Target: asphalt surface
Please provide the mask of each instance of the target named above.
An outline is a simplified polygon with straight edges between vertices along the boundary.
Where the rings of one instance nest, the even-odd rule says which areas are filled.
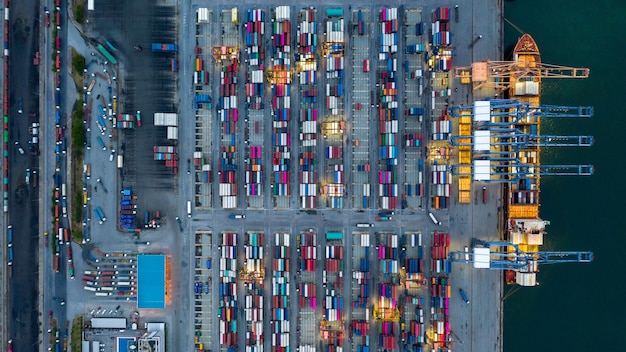
[[[180,2],[178,12],[171,2],[132,1],[120,4],[112,0],[98,1],[96,11],[88,14],[89,22],[86,32],[90,39],[85,41],[74,28],[63,29],[62,43],[69,43],[88,59],[88,74],[107,71],[118,78],[111,84],[99,78],[92,94],[94,101],[92,110],[97,111],[96,95],[110,96],[108,88],[118,97],[118,113],[132,113],[141,109],[144,125],[132,131],[117,132],[117,140],[103,136],[109,145],[106,152],[97,146],[94,113],[91,126],[92,147],[85,155],[85,162],[92,164],[92,177],[85,183],[89,193],[88,214],[97,206],[102,206],[109,220],[100,225],[88,215],[87,227],[91,244],[105,251],[167,253],[173,257],[171,305],[162,311],[141,312],[145,321],[164,321],[176,331],[168,335],[168,350],[192,350],[195,320],[194,312],[193,281],[200,276],[206,282],[207,271],[194,278],[194,232],[200,230],[212,232],[211,245],[201,250],[218,259],[220,235],[222,231],[237,231],[241,245],[247,231],[263,231],[266,236],[266,273],[271,273],[270,249],[275,231],[287,232],[292,235],[291,259],[298,257],[294,236],[302,230],[314,228],[318,235],[318,254],[324,249],[323,235],[328,231],[343,231],[346,249],[345,272],[351,271],[352,241],[356,223],[375,223],[375,228],[369,229],[372,245],[378,232],[422,232],[425,248],[429,248],[433,230],[446,231],[452,234],[452,250],[460,250],[474,238],[497,238],[496,228],[499,203],[497,186],[489,186],[490,201],[486,204],[457,205],[454,201],[450,209],[436,212],[442,227],[431,224],[426,209],[397,210],[391,221],[375,222],[377,200],[366,211],[321,209],[311,214],[296,209],[275,210],[268,191],[265,197],[265,209],[245,209],[244,193],[238,191],[240,208],[236,211],[217,209],[220,203],[215,190],[212,203],[216,210],[202,211],[192,209],[192,219],[185,217],[187,201],[194,199],[193,176],[186,173],[186,159],[190,159],[195,148],[192,73],[196,6],[210,6],[200,2]],[[452,329],[458,337],[454,348],[459,351],[501,351],[500,273],[474,270],[468,266],[454,265],[452,276],[453,293],[464,287],[472,303],[469,307],[458,297],[453,297],[451,311]],[[496,4],[484,0],[473,2],[473,9],[462,7],[458,23],[452,23],[455,65],[464,65],[487,58],[501,58],[499,10]],[[62,265],[60,274],[46,274],[44,311],[52,310],[61,322],[77,314],[94,315],[97,307],[111,308],[120,305],[123,312],[134,311],[132,302],[96,297],[83,290],[80,280],[66,280],[66,268]],[[160,210],[167,221],[157,230],[148,230],[136,237],[116,231],[117,206],[122,187],[131,187],[136,194],[140,221],[145,211]],[[152,145],[173,145],[165,139],[164,127],[153,127],[153,112],[180,112],[179,133],[180,171],[178,175],[152,159]],[[173,54],[150,53],[151,42],[178,43],[180,72],[175,75],[168,70]],[[121,62],[116,67],[105,65],[92,44],[110,41],[117,49],[111,53]],[[214,45],[220,43],[219,11],[233,6],[229,1],[219,1],[210,5],[213,10]],[[290,286],[292,332],[296,326],[298,277]],[[109,159],[110,147],[117,145],[117,152],[124,155],[125,166],[120,174]],[[269,313],[270,281],[266,281],[266,317],[264,321],[266,348],[270,347]],[[80,258],[85,255],[77,245],[73,245],[76,273],[91,269]],[[207,333],[211,341],[218,341],[218,316],[210,315]],[[427,1],[422,8],[425,23],[429,23],[430,11],[436,6],[455,5],[451,2]],[[69,78],[64,75],[64,112],[76,98],[69,86]],[[46,84],[46,116],[52,116],[55,100]],[[378,28],[374,23],[370,40],[370,55],[376,54]],[[382,1],[370,1],[361,6],[371,6],[373,22],[380,7],[389,5]],[[48,177],[40,188],[51,189],[52,162],[45,161]],[[292,23],[296,23],[295,14],[309,3],[299,2],[292,7]],[[32,335],[37,332],[35,307],[30,313]],[[377,124],[369,132],[370,146],[376,146]],[[209,311],[216,311],[220,301],[213,299],[202,302],[210,307]],[[247,214],[245,221],[227,219],[234,212]],[[458,99],[471,97],[467,87],[459,87]],[[54,139],[53,126],[41,127],[49,136],[48,146]],[[349,299],[351,282],[344,280],[344,301]],[[292,187],[291,203],[298,208],[297,187]],[[64,298],[76,303],[61,309],[57,301]],[[239,160],[243,160],[243,138],[238,137]],[[318,9],[319,29],[325,16],[324,6]],[[47,204],[42,206],[43,224],[48,224]],[[213,129],[213,146],[219,143],[219,129]],[[349,73],[352,53],[349,47],[345,57]],[[292,119],[292,137],[299,132],[299,125]],[[344,81],[346,87],[352,86],[352,75],[348,73]],[[269,24],[269,9],[278,4],[263,4]],[[378,164],[377,153],[370,151],[373,167]],[[484,37],[472,46],[467,46],[479,33]],[[182,218],[183,234],[179,231],[175,216]],[[270,178],[266,171],[264,190],[269,190]],[[212,92],[216,92],[217,80],[211,75]],[[317,279],[321,281],[323,265],[318,265]],[[243,287],[240,282],[239,301],[243,303]],[[291,334],[291,346],[297,346],[296,335]],[[54,161],[54,152],[44,150],[49,159]],[[240,18],[247,7],[253,7],[251,3],[240,8]],[[207,62],[210,71],[216,73],[215,64]],[[348,318],[352,313],[348,306],[343,315]],[[292,172],[292,183],[297,184],[297,174]],[[143,51],[133,50],[134,45],[142,45]],[[31,57],[21,60],[25,66],[31,61]],[[244,316],[240,315],[240,328],[244,327]],[[473,19],[498,18],[493,22]],[[266,62],[271,47],[266,43]],[[211,290],[219,289],[215,278]],[[149,247],[136,241],[150,241]],[[266,162],[271,148],[266,146]],[[294,83],[292,96],[298,94]],[[42,58],[50,57],[50,53],[42,53]],[[215,268],[211,277],[219,277]],[[20,214],[20,220],[25,222],[27,217]],[[321,93],[323,80],[317,84]],[[319,303],[317,317],[322,315]],[[12,184],[21,179],[12,177]],[[335,2],[323,2],[332,7]],[[353,181],[347,176],[346,185]],[[375,190],[371,199],[378,198]],[[372,272],[375,260],[372,255]]]
[[[10,3],[10,66],[9,76],[10,84],[9,163],[9,211],[8,224],[14,225],[13,247],[14,257],[9,284],[9,336],[14,342],[14,351],[32,351],[38,343],[38,317],[40,313],[38,307],[38,257],[32,253],[37,253],[39,232],[37,220],[38,202],[38,189],[31,184],[25,184],[26,169],[36,170],[39,159],[28,154],[28,142],[30,136],[28,130],[30,123],[38,121],[28,116],[39,111],[38,93],[39,81],[38,68],[31,63],[38,48],[40,24],[38,18],[42,14],[37,1],[25,1]],[[24,113],[18,114],[18,100],[21,96]],[[19,154],[16,140],[25,151],[25,155]]]

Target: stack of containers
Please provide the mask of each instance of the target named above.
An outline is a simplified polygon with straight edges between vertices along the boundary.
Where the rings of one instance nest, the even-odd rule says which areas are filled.
[[[117,128],[126,129],[130,129],[135,127],[135,115],[131,114],[119,114],[118,113],[116,121],[117,120],[116,126]],[[100,116],[99,115],[98,123],[102,123],[100,120]],[[98,106],[101,107],[101,105]]]
[[[237,342],[237,285],[236,281],[237,275],[237,233],[227,232],[222,233],[220,266],[219,301],[220,303],[218,315],[220,319],[219,324],[219,344],[229,348],[236,348]]]
[[[406,280],[415,282],[420,283],[424,280],[424,268],[423,255],[422,238],[421,233],[409,233],[408,236],[408,247],[417,249],[417,255],[415,256],[406,254],[405,262],[404,267],[406,271]],[[413,250],[408,253],[414,252]]]
[[[249,279],[244,286],[245,288],[245,306],[244,313],[246,324],[246,331],[245,338],[246,352],[264,352],[263,343],[264,339],[263,326],[263,318],[264,314],[263,307],[263,291],[264,293],[263,276],[264,267],[263,260],[263,248],[264,243],[263,238],[263,233],[249,232],[247,238],[247,242],[245,246],[246,259],[245,268]]]
[[[406,274],[405,288],[406,288],[402,312],[402,341],[404,345],[404,349],[410,351],[421,351],[425,333],[424,324],[424,298],[419,296],[422,287],[426,286],[427,282],[424,275],[422,237],[420,232],[407,232],[405,236],[406,241],[403,245],[405,248],[405,257],[403,260],[403,268]]]
[[[438,350],[443,349],[447,350],[447,344],[450,339],[449,305],[449,301],[451,294],[451,286],[448,277],[431,277],[431,321],[433,333],[432,344],[432,350]]]
[[[424,313],[423,309],[424,303],[424,298],[410,296],[406,296],[404,305],[408,309],[414,310],[415,314],[415,319],[408,320],[405,324],[405,330],[401,333],[403,334],[402,338],[406,345],[406,350],[413,351],[422,351],[421,346],[425,341]]]
[[[304,209],[314,209],[317,205],[317,171],[315,167],[316,156],[317,116],[317,108],[306,108],[300,110],[301,131],[300,135],[301,151],[299,155],[300,175],[299,174],[301,207]]]
[[[201,171],[200,182],[205,183],[210,183],[211,181],[211,167],[210,163],[207,163],[205,159],[203,157],[203,153],[200,151],[196,151],[193,153],[194,159],[193,157],[194,166],[196,167],[200,167]]]
[[[345,125],[344,116],[344,80],[345,59],[344,24],[344,19],[341,17],[344,12],[340,9],[332,9],[327,9],[327,16],[333,16],[327,19],[326,23],[327,45],[330,49],[326,54],[325,58],[326,64],[326,107],[329,112],[329,116],[324,117],[327,122],[340,127],[333,127],[333,129],[343,130]],[[343,161],[343,138],[330,138],[326,140],[327,164],[325,168],[327,171],[326,177],[330,180],[327,194],[330,208],[337,209],[343,208],[343,198],[345,191],[345,187]],[[334,130],[333,134],[337,134]]]
[[[165,166],[168,167],[174,168],[176,173],[178,167],[177,163],[178,157],[177,151],[177,147],[171,146],[153,146],[153,160],[165,160]]]
[[[262,97],[264,89],[263,85],[264,75],[264,69],[265,51],[263,43],[265,12],[259,9],[251,9],[246,12],[245,36],[246,40],[246,52],[248,59],[248,67],[246,86],[245,90],[246,94],[247,104],[250,109],[258,110],[263,109]]]
[[[265,49],[263,45],[265,11],[258,9],[251,9],[246,12],[245,34],[246,46],[246,52],[248,60],[248,67],[245,90],[247,107],[249,115],[256,111],[264,109],[263,97],[264,87],[264,71]],[[245,179],[247,196],[261,196],[263,180],[262,147],[256,139],[251,139],[251,143],[247,145],[248,158],[249,162],[246,164]],[[248,128],[252,124],[259,122],[253,122],[249,117]]]
[[[271,339],[272,343],[272,352],[285,352],[289,351],[289,336],[290,330],[289,313],[289,299],[290,241],[290,234],[286,233],[275,233],[275,239],[272,284],[272,310],[271,325],[272,335]]]
[[[246,180],[246,196],[261,196],[261,189],[263,181],[262,176],[263,172],[262,161],[263,157],[262,150],[262,146],[258,145],[252,145],[248,147],[249,157],[249,161],[246,165],[246,170],[245,174]]]
[[[322,332],[322,338],[325,340],[326,346],[325,350],[331,352],[342,351],[342,339],[341,334],[343,331],[343,299],[342,295],[343,287],[343,273],[344,253],[343,241],[341,232],[327,232],[326,237],[325,258],[326,258],[322,281],[325,286],[325,297],[323,306],[326,325]]]
[[[433,245],[431,248],[432,266],[431,270],[435,273],[451,273],[451,263],[448,258],[449,253],[450,239],[449,234],[445,233],[441,233],[435,232],[434,237]]]
[[[290,6],[277,6],[275,12],[275,20],[272,24],[273,52],[272,63],[273,96],[272,100],[273,118],[272,132],[273,164],[272,194],[276,197],[287,197],[291,196],[290,181],[290,146],[291,140],[289,123],[291,112],[290,96],[291,84],[291,41]]]
[[[318,323],[316,318],[317,302],[317,285],[318,281],[316,277],[317,247],[317,236],[313,229],[300,232],[298,247],[300,254],[300,260],[301,266],[298,272],[300,275],[299,298],[300,316],[298,320],[298,329],[302,331],[304,326],[312,326]],[[300,344],[298,350],[303,351],[315,352],[316,348],[312,345],[308,344]]]
[[[370,237],[369,233],[359,233],[355,239],[354,247],[360,247],[356,252],[361,253],[353,259],[352,287],[357,287],[353,291],[351,306],[352,310],[352,316],[356,318],[351,321],[350,329],[353,337],[353,341],[358,351],[366,352],[369,351],[369,336],[370,330],[368,302],[370,294],[371,276],[369,265],[369,261]]]
[[[198,85],[207,85],[209,82],[209,72],[205,70],[204,63],[203,59],[200,57],[196,57],[194,60],[194,84]]]
[[[197,94],[194,98],[194,109],[198,110],[202,106],[199,104],[207,104],[204,108],[209,110],[212,109],[211,98],[208,94]],[[208,85],[208,81],[206,84]]]
[[[370,325],[368,321],[360,320],[352,320],[350,326],[352,341],[356,346],[356,352],[369,352],[369,345]]]
[[[381,26],[379,58],[379,71],[377,78],[380,87],[378,96],[380,100],[379,111],[379,124],[380,128],[379,145],[379,156],[381,172],[390,172],[395,174],[398,155],[398,91],[396,83],[397,67],[398,19],[398,8],[382,8],[380,15]],[[390,182],[380,182],[379,188],[380,204],[381,209],[397,209],[398,191],[397,182],[394,177]]]
[[[435,60],[434,67],[435,71],[449,72],[452,67],[452,51],[448,49],[451,44],[451,37],[449,17],[449,7],[439,7],[432,12],[432,26],[431,30],[432,32],[431,43],[435,49],[433,59]]]
[[[397,328],[395,323],[391,321],[382,321],[379,326],[379,347],[384,350],[388,351],[392,351],[396,349],[398,344],[397,343],[396,330]]]
[[[381,348],[389,350],[395,349],[397,345],[397,340],[394,321],[399,320],[399,308],[398,304],[399,292],[399,269],[398,265],[399,255],[399,235],[391,233],[379,233],[378,249],[378,253],[377,257],[380,263],[380,272],[379,297],[376,305],[378,309],[378,317],[381,321],[379,327],[379,343]]]
[[[364,25],[362,10],[359,9],[357,15],[357,31],[359,36],[361,36],[365,35],[365,23]]]
[[[178,115],[175,113],[154,113],[154,126],[163,126],[167,127],[167,138],[176,140],[178,137]],[[138,128],[142,125],[140,112],[136,114],[136,121]]]
[[[356,287],[358,287],[358,292],[357,299],[352,302],[352,309],[366,309],[370,293],[370,277],[371,277],[369,265],[370,244],[369,233],[359,234],[360,238],[359,246],[362,247],[363,255],[358,258],[358,265],[353,272],[353,281]]]
[[[423,146],[423,143],[424,137],[422,133],[409,133],[404,135],[404,145],[407,147],[419,147]]]
[[[449,207],[449,198],[451,194],[451,174],[449,170],[449,166],[445,164],[439,164],[436,159],[432,168],[432,177],[431,181],[432,185],[432,205],[434,209],[444,209]]]
[[[398,252],[398,234],[382,234],[383,238],[382,241],[382,245],[378,246],[378,258],[380,262],[382,274],[383,274],[384,278],[389,278],[393,275],[399,273],[398,264],[399,257]]]
[[[343,265],[343,247],[331,245],[332,246],[326,246],[326,268],[325,272],[326,294],[324,305],[326,321],[342,321],[342,316],[343,300],[341,296]]]
[[[317,172],[315,166],[317,139],[317,87],[316,76],[318,65],[316,53],[317,39],[317,33],[316,10],[311,8],[301,10],[299,16],[300,20],[297,33],[298,57],[298,66],[301,70],[299,74],[299,81],[301,94],[300,125],[300,152],[299,157],[300,173],[299,177],[300,185],[300,201],[302,209],[315,209],[317,205]]]
[[[123,189],[121,192],[121,196],[119,216],[119,221],[120,227],[122,231],[130,232],[134,233],[142,230],[136,226],[136,206],[133,201],[137,199],[137,196],[132,194],[132,190],[128,189]]]
[[[232,60],[225,63],[220,73],[220,99],[218,112],[222,126],[222,136],[221,140],[219,170],[220,174],[219,193],[222,203],[222,208],[231,209],[237,207],[237,187],[235,174],[237,169],[236,154],[236,122],[238,121],[237,94],[236,90],[237,80],[237,70],[238,64],[236,60]]]

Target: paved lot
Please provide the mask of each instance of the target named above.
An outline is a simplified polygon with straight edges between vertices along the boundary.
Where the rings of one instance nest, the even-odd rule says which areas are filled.
[[[3,299],[7,304],[7,314],[8,338],[14,339],[14,351],[31,351],[37,344],[39,307],[37,299],[39,295],[38,282],[38,257],[32,254],[37,253],[39,226],[37,218],[39,199],[38,189],[25,181],[26,169],[38,170],[38,158],[29,155],[28,147],[30,138],[28,126],[39,119],[30,119],[28,114],[39,113],[39,68],[31,64],[40,39],[40,25],[37,20],[41,14],[41,10],[33,0],[10,3],[9,38],[10,42],[9,77],[10,84],[9,95],[9,110],[3,113],[9,116],[8,144],[9,172],[9,214],[2,222],[4,235],[7,224],[13,225],[13,265],[7,268],[9,293],[8,300]],[[21,155],[15,142],[19,142],[26,154]],[[18,114],[18,102],[21,98],[23,113]],[[3,267],[7,264],[6,253],[3,257]]]
[[[218,300],[193,297],[193,283],[198,275],[197,250],[201,248],[203,259],[209,252],[213,258],[219,258],[218,241],[212,240],[212,246],[198,245],[195,231],[209,231],[214,237],[225,231],[237,232],[241,244],[247,231],[259,231],[269,235],[279,231],[294,234],[313,227],[318,233],[318,250],[325,248],[324,234],[328,231],[342,231],[346,258],[353,258],[353,235],[356,223],[375,223],[375,228],[369,230],[373,237],[382,232],[402,234],[410,230],[424,233],[424,248],[430,248],[433,230],[447,231],[453,235],[452,250],[462,249],[472,237],[496,237],[497,188],[490,186],[489,194],[494,196],[487,205],[457,205],[453,195],[450,209],[436,212],[443,225],[436,228],[427,217],[428,193],[403,210],[397,210],[391,221],[377,222],[377,201],[371,202],[365,211],[320,209],[310,213],[297,210],[275,210],[268,192],[260,209],[245,209],[244,192],[240,192],[238,213],[245,212],[246,220],[227,219],[234,211],[222,210],[216,192],[204,191],[203,197],[212,197],[208,207],[199,196],[194,203],[191,220],[185,216],[186,201],[193,199],[198,186],[186,171],[185,159],[192,159],[199,143],[209,156],[212,170],[217,170],[217,151],[206,150],[220,144],[219,129],[209,127],[212,132],[211,141],[198,142],[193,135],[212,125],[203,122],[214,117],[214,112],[202,112],[203,127],[199,130],[192,104],[194,94],[192,61],[196,38],[195,9],[197,5],[212,6],[212,37],[204,44],[222,42],[218,14],[232,3],[181,2],[178,10],[170,3],[156,5],[143,1],[120,4],[109,0],[98,3],[99,9],[90,17],[91,25],[87,33],[100,43],[108,39],[117,47],[116,55],[121,63],[116,69],[110,68],[116,75],[118,84],[112,84],[111,89],[119,98],[118,110],[123,113],[133,113],[140,109],[145,118],[143,126],[132,131],[118,132],[118,153],[124,154],[125,166],[120,177],[107,152],[92,146],[85,158],[92,166],[90,206],[103,206],[108,219],[102,226],[92,219],[89,225],[90,243],[106,251],[161,252],[173,255],[173,304],[160,313],[149,312],[143,317],[148,321],[166,321],[176,332],[169,335],[168,349],[184,351],[191,350],[197,325],[209,341],[219,341],[218,317],[205,313],[208,307],[217,312]],[[463,286],[473,303],[468,307],[457,295],[452,298],[451,318],[452,328],[456,335],[455,349],[461,351],[500,351],[500,304],[501,276],[498,272],[476,271],[467,266],[454,265],[452,276],[453,293]],[[497,18],[497,21],[473,21],[474,10],[463,5],[457,22],[452,23],[455,64],[465,65],[475,60],[500,57],[499,9],[488,1],[474,1],[473,6],[482,18]],[[159,230],[144,231],[138,238],[116,231],[119,189],[130,186],[138,196],[139,213],[160,209],[166,220]],[[152,161],[152,145],[166,145],[164,128],[152,126],[153,112],[180,112],[179,150],[182,172],[175,176],[159,162]],[[378,46],[378,26],[372,25],[368,53],[358,52],[348,44],[345,62],[356,61],[348,66],[344,83],[347,87],[356,84],[359,55],[370,55],[372,64],[371,83],[379,60],[373,60]],[[117,301],[87,299],[79,281],[68,283],[68,298],[86,302],[68,309],[68,315],[90,312],[99,305],[113,306]],[[172,54],[153,54],[148,49],[151,42],[179,42],[180,71],[177,75],[169,70]],[[291,333],[291,344],[318,343],[317,334],[310,333],[322,316],[321,301],[313,314],[315,321],[305,320],[297,326],[301,330],[300,341]],[[368,159],[371,165],[378,165],[377,123],[373,123],[369,130]],[[290,289],[292,332],[296,329],[297,303],[296,278]],[[323,38],[321,19],[325,17],[325,9],[336,4],[330,0],[318,9],[319,41]],[[290,205],[298,206],[297,173],[291,172],[292,194]],[[346,184],[375,179],[375,169],[369,175],[347,176]],[[238,132],[238,161],[244,160],[243,127]],[[352,118],[354,98],[349,96],[345,102],[348,122],[355,122]],[[345,307],[352,291],[352,280],[345,279],[343,293]],[[92,94],[109,96],[108,83],[100,82]],[[265,303],[266,348],[270,347],[268,314],[270,305]],[[366,5],[371,7],[371,18],[376,19],[383,2],[372,2]],[[426,23],[436,2],[427,1],[422,8]],[[317,265],[318,298],[324,294],[320,284],[324,265]],[[269,139],[266,143],[265,166],[271,166]],[[241,43],[241,35],[222,39],[224,43]],[[299,8],[309,5],[301,2],[292,6],[292,23]],[[466,87],[460,87],[457,99],[470,98]],[[212,79],[209,84],[215,100],[218,86],[217,79]],[[105,67],[96,63],[89,66],[89,72],[102,72]],[[76,259],[76,272],[88,270],[86,264]],[[471,47],[465,46],[479,33],[484,38]],[[128,314],[132,309],[132,303],[122,303],[120,309]],[[270,175],[267,171],[263,182],[266,190],[270,189]],[[344,139],[344,157],[351,152],[350,143]],[[182,217],[183,234],[179,231],[175,216]],[[215,278],[219,277],[218,267],[214,265],[209,274]],[[352,260],[344,259],[346,272],[351,272]],[[207,281],[209,272],[200,269],[201,281]],[[291,123],[294,138],[299,132],[298,123]],[[265,60],[269,62],[271,46],[268,39]],[[324,91],[326,80],[320,80],[318,94]],[[218,280],[212,280],[211,292],[218,290]],[[408,171],[398,182],[410,182]],[[242,187],[244,173],[240,170],[238,182]],[[297,257],[296,247],[291,245],[292,259]],[[372,253],[372,273],[378,270]],[[137,43],[145,49],[140,52],[132,49]],[[372,198],[378,199],[377,187],[373,187]],[[410,168],[402,160],[397,169]],[[266,298],[272,284],[265,282]],[[97,128],[91,128],[92,138],[98,135]],[[75,258],[79,257],[80,249],[74,245]],[[399,87],[404,88],[405,81],[398,78]],[[244,10],[253,5],[240,7],[240,19]],[[244,329],[244,320],[240,319],[239,329]],[[353,9],[343,6],[345,15]],[[401,52],[398,61],[403,62],[405,54]],[[89,49],[85,46],[85,56],[90,58]],[[320,143],[317,155],[324,154]],[[202,322],[197,323],[198,313],[202,314]],[[346,163],[350,163],[354,155],[348,155]],[[207,60],[212,73],[216,68]],[[290,170],[295,170],[295,155]],[[265,252],[268,259],[270,247],[266,246]],[[400,125],[410,127],[402,118]],[[349,307],[343,314],[350,317]],[[237,267],[243,265],[242,255]],[[297,96],[295,86],[291,96]],[[428,127],[430,115],[424,121]],[[263,7],[268,11],[275,5]],[[217,185],[214,175],[212,187]],[[240,79],[245,69],[240,69]],[[269,138],[270,129],[264,133]]]

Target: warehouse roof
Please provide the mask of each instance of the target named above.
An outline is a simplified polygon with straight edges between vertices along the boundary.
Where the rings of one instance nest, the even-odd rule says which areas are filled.
[[[166,278],[165,273],[166,263],[166,259],[165,255],[149,255],[138,255],[138,308],[143,309],[165,309],[165,292]]]
[[[126,329],[126,318],[91,318],[91,327],[95,329],[101,328],[102,329]]]

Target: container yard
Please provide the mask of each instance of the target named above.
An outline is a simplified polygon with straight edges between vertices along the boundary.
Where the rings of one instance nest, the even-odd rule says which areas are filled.
[[[84,182],[91,179],[91,166],[98,182],[83,188],[84,223],[92,223],[100,232],[123,233],[124,240],[115,239],[119,247],[134,245],[132,250],[104,252],[86,247],[87,267],[75,266],[70,229],[61,225],[72,213],[65,181],[54,175],[55,192],[52,268],[70,278],[80,277],[79,292],[101,300],[138,301],[136,251],[167,251],[175,256],[175,288],[188,287],[191,301],[174,298],[165,312],[140,312],[152,319],[163,317],[175,330],[169,350],[189,350],[192,337],[194,351],[299,352],[444,351],[501,350],[500,330],[503,278],[532,287],[539,262],[523,263],[523,251],[537,251],[543,240],[534,231],[546,227],[538,219],[539,178],[530,171],[539,159],[539,126],[531,119],[548,114],[542,107],[532,110],[540,89],[537,80],[521,81],[507,88],[512,100],[497,96],[492,87],[478,95],[474,87],[501,83],[500,77],[475,77],[474,66],[457,72],[453,64],[484,60],[488,31],[499,31],[476,21],[468,32],[470,18],[479,5],[461,4],[461,11],[428,3],[421,7],[403,2],[396,4],[311,6],[303,4],[227,4],[181,7],[171,36],[152,36],[142,49],[137,40],[130,54],[158,66],[157,85],[172,81],[176,91],[171,104],[148,107],[131,101],[142,94],[113,91],[107,96],[100,84],[124,79],[121,71],[87,73],[83,83],[87,119],[86,148],[109,158],[116,177],[110,177],[111,192],[103,185],[99,160],[89,160],[83,173]],[[507,266],[487,254],[513,251],[501,240],[508,239],[521,254],[507,275],[481,269]],[[68,153],[62,111],[55,114],[56,155]],[[157,167],[173,178],[170,183],[150,178],[150,191],[142,190],[143,177],[129,176],[133,169],[153,176]],[[112,56],[125,51],[103,44],[97,51],[107,59],[120,60],[120,71],[138,65]],[[526,43],[515,59],[541,63]],[[513,177],[505,162],[519,162],[519,175]],[[497,143],[513,136],[520,139],[501,147]],[[109,192],[112,201],[90,199]],[[88,244],[90,229],[85,227],[83,244]],[[485,144],[495,146],[487,152],[476,151]],[[495,166],[496,155],[508,160]],[[512,110],[528,115],[514,119]],[[56,93],[56,105],[67,98]],[[518,220],[506,220],[510,210]],[[500,132],[513,125],[517,131]],[[117,212],[117,221],[106,220]],[[108,39],[120,47],[120,39]],[[151,164],[146,172],[143,158]],[[499,199],[504,190],[507,201]]]
[[[290,334],[293,332],[291,328],[292,324],[289,314],[291,301],[290,294],[290,234],[287,233],[275,232],[274,247],[272,285],[272,315],[270,320],[272,352],[285,352],[290,350]]]
[[[213,237],[211,233],[206,231],[197,231],[194,237],[194,282],[194,323],[193,327],[194,331],[194,345],[197,350],[202,343],[204,347],[210,345],[214,331],[212,317],[216,315],[213,310],[213,306],[216,301],[222,302],[221,296],[216,300],[213,296],[213,270],[215,266],[211,256],[214,248],[213,243]],[[200,283],[203,283],[204,292],[198,291]]]
[[[318,171],[316,166],[318,143],[317,144],[318,126],[317,75],[319,62],[318,53],[318,33],[317,10],[313,9],[303,9],[298,13],[297,46],[296,62],[298,75],[300,98],[300,109],[299,114],[300,128],[299,141],[300,145],[299,160],[299,192],[301,209],[315,209],[318,205]]]
[[[351,41],[353,42],[352,57],[352,126],[351,134],[352,138],[351,148],[352,152],[352,165],[351,169],[352,177],[352,209],[366,209],[372,206],[372,184],[370,180],[371,165],[370,146],[370,130],[372,126],[370,120],[371,116],[370,107],[373,102],[370,95],[372,87],[371,81],[372,69],[370,40],[371,13],[368,8],[360,8],[352,11],[352,22]]]
[[[322,341],[323,349],[327,351],[340,352],[343,350],[345,328],[344,321],[347,317],[344,317],[343,293],[344,289],[344,244],[342,232],[332,231],[326,233],[325,262],[324,270],[322,273],[322,282],[325,293],[322,318],[320,322],[320,333]]]
[[[287,6],[279,6],[273,9],[272,34],[272,51],[271,66],[268,77],[272,85],[272,166],[273,166],[271,183],[274,208],[289,208],[291,193],[291,129],[290,125],[291,115],[291,93],[292,71],[291,63],[292,59],[291,42],[291,8]]]
[[[424,154],[423,150],[424,144],[424,133],[422,128],[426,111],[423,99],[412,99],[412,97],[424,97],[425,73],[424,53],[428,44],[425,35],[424,15],[421,10],[413,8],[407,10],[405,14],[404,35],[405,46],[403,71],[404,81],[404,137],[400,143],[404,146],[404,186],[402,190],[402,208],[417,208],[424,205]]]
[[[325,112],[322,122],[322,128],[324,156],[323,173],[325,182],[323,182],[323,193],[326,197],[326,207],[333,209],[343,209],[346,192],[344,165],[344,139],[345,127],[344,86],[345,60],[345,21],[342,8],[330,8],[326,10],[325,30],[326,36],[323,45],[323,61],[325,65]]]
[[[212,102],[206,103],[194,102],[195,116],[195,143],[193,155],[193,166],[195,190],[195,203],[197,209],[208,209],[212,207],[213,203],[211,182],[213,182],[212,172],[213,154],[213,132],[215,120]],[[199,8],[196,12],[196,30],[194,56],[194,68],[193,81],[196,99],[200,97],[207,97],[201,99],[211,101],[212,93],[210,84],[215,81],[215,61],[212,56],[213,41],[212,28],[214,22],[212,9],[207,8]]]
[[[219,343],[222,351],[234,352],[238,343],[237,336],[238,332],[237,319],[238,304],[237,289],[237,233],[231,232],[226,232],[221,234],[220,280],[219,285],[219,309],[218,313],[219,319]],[[198,285],[197,293],[202,291],[202,281]]]
[[[399,144],[398,139],[399,125],[398,112],[399,108],[398,101],[398,84],[397,80],[398,58],[398,33],[399,27],[398,8],[384,8],[380,10],[379,18],[380,34],[378,60],[379,69],[376,77],[377,87],[376,104],[378,108],[379,132],[379,208],[384,209],[398,209],[399,194],[398,189],[399,180],[398,159],[398,152]]]
[[[263,152],[265,124],[264,122],[265,110],[264,96],[265,92],[265,48],[264,44],[265,32],[265,11],[260,9],[251,9],[246,12],[245,29],[247,65],[245,90],[246,96],[246,124],[245,139],[247,156],[245,163],[245,187],[249,208],[263,208],[263,187],[264,183]]]
[[[135,253],[127,253],[117,252],[105,253],[96,248],[87,253],[87,260],[90,265],[87,270],[83,271],[81,282],[85,291],[92,293],[97,297],[101,297],[114,296],[123,299],[136,300],[137,290],[137,261]]]
[[[245,306],[244,305],[245,327],[245,341],[246,351],[253,352],[264,352],[264,330],[263,326],[264,314],[264,285],[263,283],[265,275],[264,254],[264,233],[248,232],[244,243],[245,255],[244,269],[240,274],[241,281],[243,281]],[[273,314],[277,317],[283,318],[280,313],[275,314],[273,309]],[[273,297],[277,295],[277,292],[273,292]],[[278,291],[280,292],[282,288],[281,286]]]
[[[370,337],[371,321],[370,316],[372,307],[370,299],[371,289],[373,285],[373,281],[372,274],[370,270],[370,262],[371,258],[370,253],[371,246],[370,239],[370,233],[365,231],[358,231],[353,233],[352,248],[353,248],[352,267],[351,316],[348,334],[352,342],[352,351],[357,352],[368,352],[370,347]]]
[[[317,305],[318,292],[322,292],[320,282],[321,277],[317,273],[318,251],[318,242],[317,233],[312,229],[299,232],[298,241],[300,285],[298,290],[299,296],[299,316],[297,329],[300,331],[298,345],[301,351],[307,351],[312,352],[316,350],[318,342],[319,322],[317,316],[319,311]]]
[[[239,56],[239,50],[235,43],[231,46],[227,45],[236,35],[238,19],[238,10],[222,10],[222,46],[213,50],[216,58],[219,74],[219,101],[217,105],[218,118],[221,123],[221,134],[219,151],[218,174],[219,181],[218,194],[221,200],[221,207],[225,209],[234,209],[238,207],[237,181],[238,159],[236,126],[239,119],[238,96],[237,84],[238,80]]]

